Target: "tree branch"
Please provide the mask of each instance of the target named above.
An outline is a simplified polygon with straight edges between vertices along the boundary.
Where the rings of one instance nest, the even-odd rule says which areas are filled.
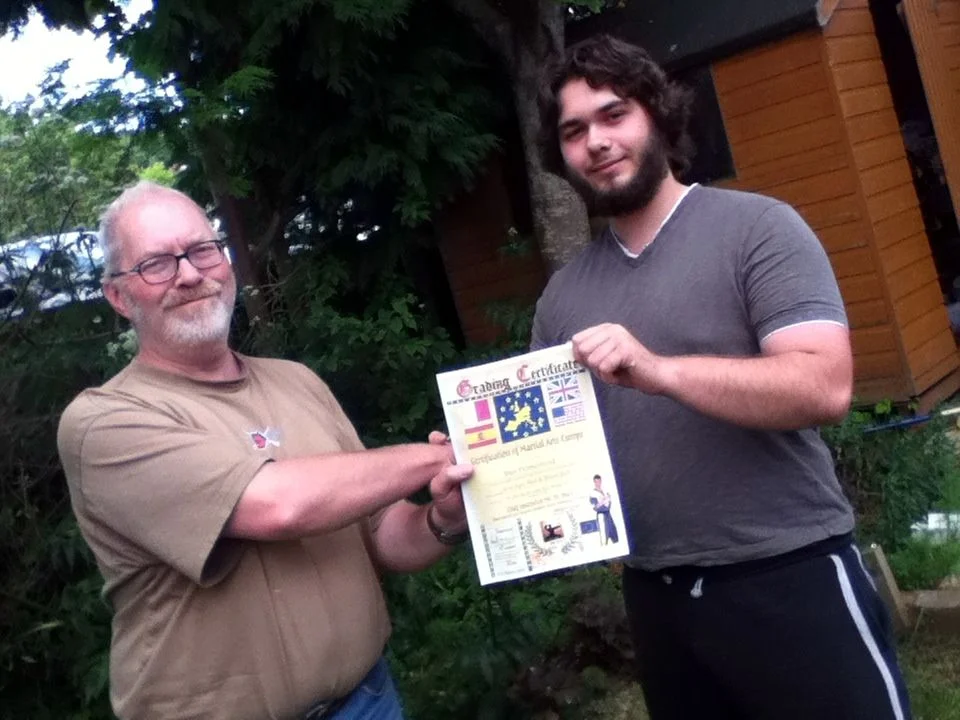
[[[515,61],[510,19],[483,0],[446,0],[447,4],[454,10],[466,18],[472,23],[479,34],[500,57],[508,71],[512,73],[515,66]]]

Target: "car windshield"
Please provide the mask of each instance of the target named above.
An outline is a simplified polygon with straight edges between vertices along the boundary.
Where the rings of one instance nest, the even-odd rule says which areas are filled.
[[[32,307],[43,310],[52,309],[73,302],[99,298],[99,271],[102,265],[102,254],[96,233],[75,231],[56,235],[28,238],[0,245],[0,316],[15,317]]]

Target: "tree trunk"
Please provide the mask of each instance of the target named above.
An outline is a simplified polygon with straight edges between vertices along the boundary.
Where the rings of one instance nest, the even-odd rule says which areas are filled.
[[[230,192],[227,176],[216,150],[199,138],[204,168],[211,192],[226,226],[229,246],[251,331],[256,333],[260,323],[269,320],[267,305],[263,293],[265,282],[265,274],[251,251],[251,242],[239,200]]]
[[[543,169],[538,151],[539,111],[536,100],[538,78],[535,74],[532,79],[517,81],[514,86],[516,110],[523,143],[533,224],[540,249],[551,274],[567,263],[589,242],[591,233],[585,206],[577,193],[567,181]],[[537,73],[539,67],[533,67],[532,72]]]
[[[501,59],[511,80],[516,113],[521,133],[530,196],[533,225],[537,241],[551,273],[569,261],[590,240],[590,228],[585,207],[573,188],[564,180],[545,171],[540,161],[537,142],[540,121],[537,97],[541,73],[547,62],[564,49],[564,10],[559,0],[515,0],[499,5],[510,10],[499,10],[486,0],[448,0],[454,9],[470,19],[475,28]]]

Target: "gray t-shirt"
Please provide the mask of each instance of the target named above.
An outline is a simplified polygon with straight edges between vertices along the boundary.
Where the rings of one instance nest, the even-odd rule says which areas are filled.
[[[696,186],[690,190],[653,242],[638,258],[627,257],[609,229],[551,279],[537,305],[531,347],[537,349],[569,341],[576,332],[601,323],[620,323],[653,352],[665,355],[759,356],[760,340],[777,330],[803,322],[826,321],[847,324],[841,297],[825,252],[812,231],[791,207],[764,196]],[[631,546],[630,564],[649,570],[682,565],[718,565],[773,556],[853,530],[853,514],[836,478],[830,454],[815,428],[785,432],[748,429],[706,416],[671,399],[596,381],[598,397],[627,520]]]

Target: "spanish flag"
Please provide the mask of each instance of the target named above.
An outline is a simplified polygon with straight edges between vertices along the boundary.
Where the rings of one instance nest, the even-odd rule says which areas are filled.
[[[472,449],[489,445],[496,444],[499,440],[496,428],[493,423],[489,423],[466,429],[465,431],[468,449]]]

